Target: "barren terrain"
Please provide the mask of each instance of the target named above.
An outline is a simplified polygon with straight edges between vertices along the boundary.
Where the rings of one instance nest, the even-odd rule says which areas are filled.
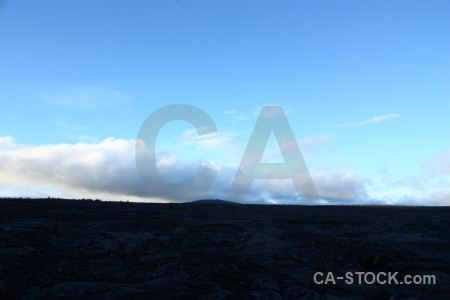
[[[224,203],[151,204],[81,200],[37,199],[0,199],[0,299],[281,299],[446,299],[450,292],[450,207],[349,206],[299,206],[249,205]],[[398,280],[404,275],[428,274],[436,276],[436,285],[375,284],[347,284],[342,280],[332,284],[316,284],[313,279],[315,272],[333,272],[337,276],[343,276],[347,272],[399,272]]]

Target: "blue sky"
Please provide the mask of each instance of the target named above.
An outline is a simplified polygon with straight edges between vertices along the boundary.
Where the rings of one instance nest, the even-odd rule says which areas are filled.
[[[154,193],[145,191],[137,175],[133,150],[140,126],[149,114],[166,105],[182,103],[199,107],[212,117],[219,130],[217,134],[199,139],[188,122],[176,121],[168,124],[159,134],[157,148],[162,173],[168,180],[184,182],[192,178],[200,161],[220,170],[215,184],[204,197],[225,198],[262,106],[278,105],[284,108],[314,182],[324,203],[339,204],[356,203],[450,205],[450,141],[448,137],[450,105],[450,2],[444,1],[185,1],[2,1],[0,7],[0,194],[6,196],[42,196],[83,197],[139,201],[184,201],[169,191]],[[246,203],[300,203],[289,180],[256,180]],[[267,148],[265,159],[275,162],[279,159],[277,143],[272,139]]]

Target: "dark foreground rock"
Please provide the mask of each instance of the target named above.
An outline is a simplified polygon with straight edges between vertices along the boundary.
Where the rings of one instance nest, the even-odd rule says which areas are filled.
[[[44,199],[0,199],[0,299],[287,299],[447,299],[450,294],[450,207],[336,206],[289,206],[209,204],[152,204]],[[359,283],[355,272],[398,272],[396,279],[401,282],[404,275],[434,275],[437,284],[377,284]],[[353,285],[337,279],[336,283],[318,284],[313,281],[315,272],[332,272],[337,277],[353,274]]]

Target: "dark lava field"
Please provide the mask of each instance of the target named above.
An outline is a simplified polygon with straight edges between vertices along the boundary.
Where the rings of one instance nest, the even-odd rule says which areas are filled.
[[[175,204],[155,204],[52,199],[0,199],[0,299],[318,299],[388,299],[392,300],[435,299],[450,299],[450,207],[362,206],[246,205],[217,201]],[[370,280],[384,272],[394,274],[397,281],[382,282]],[[423,280],[421,284],[408,284],[403,280],[406,275]],[[353,284],[340,279],[330,280],[329,273],[334,277],[353,275]],[[358,283],[358,275],[365,279]],[[425,282],[432,277],[436,282]]]

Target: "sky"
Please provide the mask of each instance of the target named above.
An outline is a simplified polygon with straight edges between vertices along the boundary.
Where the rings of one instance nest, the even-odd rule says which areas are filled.
[[[39,1],[0,1],[0,197],[37,197],[96,198],[115,201],[178,202],[206,198],[223,199],[245,203],[276,204],[307,204],[296,191],[292,179],[254,179],[248,194],[243,192],[231,200],[227,197],[261,111],[265,106],[282,106],[320,198],[312,204],[450,205],[450,2],[437,0],[298,1],[203,1],[191,0],[169,1]],[[159,109],[176,103],[196,106],[212,118],[217,128],[215,133],[199,136],[191,123],[181,120],[169,122],[157,133],[156,162],[159,174],[174,188],[152,188],[139,176],[135,153],[139,131],[147,117]],[[196,174],[200,164],[218,172],[214,182],[203,194],[187,187]],[[262,158],[267,163],[284,163],[276,137],[271,135]]]

